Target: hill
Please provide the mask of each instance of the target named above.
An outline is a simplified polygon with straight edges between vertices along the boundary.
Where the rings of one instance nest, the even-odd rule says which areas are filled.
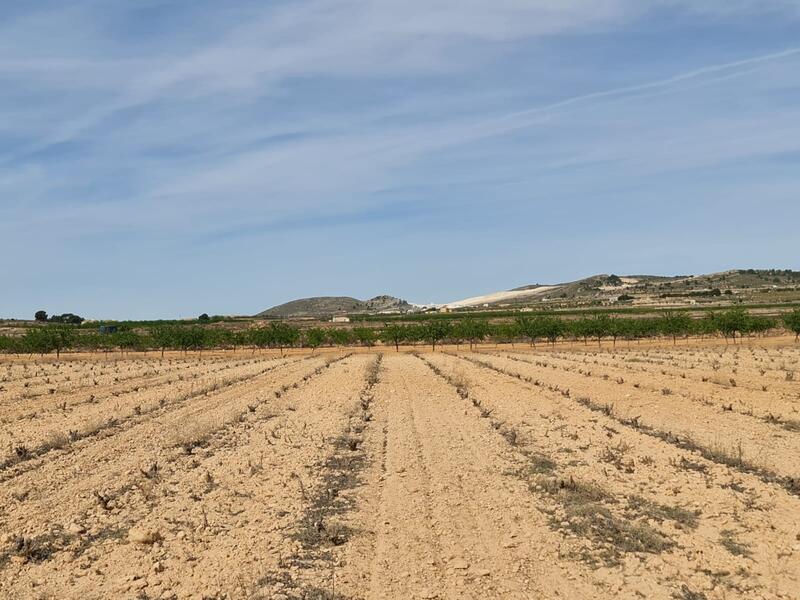
[[[607,304],[620,302],[648,306],[708,303],[727,303],[739,301],[756,302],[780,302],[786,300],[797,300],[800,296],[800,272],[789,270],[763,270],[747,269],[700,275],[686,275],[672,276],[599,274],[577,281],[553,284],[534,284],[448,303],[443,306],[451,309],[519,307],[544,304],[563,306],[573,306]]]
[[[526,285],[512,289],[475,296],[439,305],[421,307],[392,296],[382,295],[365,301],[350,297],[315,297],[296,300],[262,311],[255,317],[282,318],[329,318],[334,315],[410,313],[425,308],[459,310],[481,309],[564,308],[611,305],[660,306],[682,306],[698,304],[726,305],[740,302],[755,303],[779,303],[800,300],[800,272],[789,270],[762,270],[748,269],[698,275],[681,275],[673,276],[600,274],[570,282]]]
[[[317,318],[331,317],[329,316],[360,313],[372,314],[409,312],[415,310],[413,306],[404,300],[386,295],[381,295],[368,300],[360,300],[355,298],[334,296],[326,297],[314,297],[296,300],[273,307],[257,314],[256,317],[290,318],[310,317]]]

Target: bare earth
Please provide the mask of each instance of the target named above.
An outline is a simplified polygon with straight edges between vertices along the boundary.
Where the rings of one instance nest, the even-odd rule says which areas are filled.
[[[691,600],[800,598],[800,346],[774,345],[532,349],[521,346],[413,354],[406,352],[271,356],[246,353],[197,357],[84,358],[79,360],[6,360],[0,363],[0,599],[460,599],[641,598]]]

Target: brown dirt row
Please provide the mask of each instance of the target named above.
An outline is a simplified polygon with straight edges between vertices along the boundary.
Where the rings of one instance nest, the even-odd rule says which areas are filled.
[[[67,410],[89,404],[99,404],[109,401],[113,402],[126,395],[144,391],[153,392],[159,388],[167,388],[175,384],[182,385],[182,382],[189,382],[215,373],[227,375],[229,371],[252,365],[265,364],[272,362],[257,360],[247,361],[225,362],[206,365],[199,363],[182,372],[151,375],[125,383],[93,387],[89,390],[55,395],[42,396],[37,398],[11,403],[4,407],[0,407],[0,423],[6,424],[18,420],[28,420],[35,419],[43,415],[62,414]]]
[[[173,383],[163,387],[159,385],[120,396],[111,401],[82,403],[76,406],[67,405],[60,411],[39,415],[32,419],[18,419],[0,429],[0,447],[7,448],[0,462],[0,472],[56,450],[67,449],[73,443],[83,439],[105,434],[113,434],[133,423],[148,419],[148,415],[162,409],[172,408],[193,398],[253,379],[283,365],[285,361],[252,362],[254,363],[224,371],[223,378],[218,372],[207,375],[195,374],[198,378],[190,377],[179,383]]]
[[[96,514],[101,506],[98,495],[113,500],[114,496],[125,492],[141,475],[141,469],[146,469],[172,455],[201,446],[207,437],[249,411],[249,407],[266,401],[274,389],[279,390],[300,382],[316,368],[326,365],[324,359],[316,359],[309,363],[305,361],[289,365],[245,383],[193,398],[190,402],[155,413],[112,436],[82,440],[65,452],[57,453],[40,463],[37,469],[24,472],[0,488],[0,522],[7,533],[26,536],[41,535],[40,524],[30,521],[31,514],[51,516],[53,508],[63,511],[57,522],[64,525],[70,515],[88,512]]]
[[[800,542],[800,499],[776,490],[753,476],[743,475],[662,441],[619,426],[613,419],[592,412],[559,393],[539,388],[488,369],[476,370],[473,364],[455,357],[439,355],[426,357],[443,375],[460,384],[462,393],[515,449],[528,459],[528,467],[519,474],[530,480],[532,492],[540,499],[540,509],[551,514],[550,526],[564,535],[570,559],[605,565],[598,569],[609,589],[620,586],[620,596],[660,598],[681,597],[683,586],[712,598],[745,597],[790,597],[800,574]]]
[[[13,590],[22,598],[29,589],[59,597],[104,598],[253,598],[260,574],[293,550],[295,544],[286,534],[302,510],[303,489],[309,487],[317,459],[328,450],[328,439],[339,431],[346,411],[340,407],[356,402],[363,358],[351,358],[325,369],[326,359],[313,359],[319,369],[269,382],[247,395],[250,402],[261,400],[252,412],[245,407],[243,416],[212,434],[189,454],[180,452],[162,453],[157,476],[151,480],[139,472],[137,485],[116,496],[111,511],[91,509],[82,518],[90,534],[97,528],[119,527],[123,532],[91,546],[77,557],[63,551],[48,560],[24,565],[15,576]],[[83,480],[80,485],[91,490],[91,481]]]
[[[575,398],[588,397],[595,404],[607,406],[618,419],[635,421],[653,429],[686,437],[720,455],[743,464],[748,464],[781,477],[800,480],[800,468],[794,459],[800,451],[800,435],[742,415],[709,407],[677,395],[667,395],[639,389],[634,393],[623,393],[615,382],[591,378],[575,373],[544,368],[502,357],[484,355],[487,363],[520,374],[544,385],[567,391]]]
[[[366,533],[343,546],[336,572],[337,598],[470,599],[507,598],[595,598],[590,569],[559,561],[559,538],[547,525],[547,517],[538,511],[525,483],[508,475],[520,467],[520,462],[489,424],[472,413],[450,385],[436,377],[420,359],[405,354],[385,355],[380,383],[375,386],[374,424],[364,444],[371,459],[365,485],[358,489],[354,503],[361,508],[348,521],[349,527]]]
[[[59,390],[50,387],[53,391],[34,395],[26,395],[27,391],[5,398],[0,404],[0,419],[10,419],[19,414],[31,414],[42,410],[53,409],[65,401],[69,404],[84,402],[91,398],[114,397],[144,387],[151,387],[156,384],[182,380],[191,377],[198,372],[213,369],[224,369],[245,364],[249,361],[215,361],[207,363],[198,361],[177,364],[154,364],[148,369],[141,370],[127,377],[122,377],[114,372],[84,376],[72,388]]]
[[[636,352],[570,353],[552,353],[548,355],[558,359],[584,362],[591,359],[591,363],[605,366],[624,366],[631,371],[683,379],[688,383],[706,384],[727,389],[739,389],[756,392],[764,392],[764,385],[771,393],[787,394],[796,399],[798,392],[798,382],[794,382],[794,367],[786,362],[771,366],[761,362],[763,358],[758,355],[757,349],[749,349],[743,352],[731,351],[737,356],[732,364],[723,365],[714,358],[702,357],[693,352],[693,360],[680,363],[661,361],[659,363],[645,362],[644,355]]]
[[[752,363],[743,365],[744,369],[760,373],[761,368],[767,371],[766,375],[782,381],[787,368],[800,370],[800,347],[796,343],[783,347],[764,347],[754,346],[744,347],[734,346],[718,349],[698,348],[686,350],[665,348],[657,349],[651,349],[641,352],[641,360],[650,364],[678,366],[684,366],[688,364],[702,364],[717,365],[722,368],[735,366],[741,356],[752,356]]]
[[[738,386],[737,381],[730,377],[727,387],[711,382],[705,383],[653,372],[642,374],[631,369],[627,362],[600,361],[595,357],[578,355],[569,358],[513,353],[490,353],[495,356],[506,357],[540,367],[558,369],[587,377],[617,384],[620,393],[637,394],[641,391],[670,396],[676,395],[717,410],[737,413],[791,431],[800,431],[800,387],[791,394],[774,390],[769,387],[756,391]]]
[[[134,380],[148,381],[150,377],[163,373],[176,373],[214,362],[230,362],[219,359],[212,361],[189,360],[175,361],[161,361],[153,358],[151,361],[136,360],[132,361],[123,360],[113,363],[87,366],[81,363],[59,363],[56,374],[51,373],[37,377],[12,376],[7,371],[0,379],[6,379],[0,385],[0,405],[5,405],[23,400],[29,401],[43,396],[71,393],[98,387],[120,387],[127,382]]]

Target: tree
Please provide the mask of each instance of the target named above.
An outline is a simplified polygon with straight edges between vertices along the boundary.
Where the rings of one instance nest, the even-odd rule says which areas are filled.
[[[668,311],[659,319],[659,331],[664,335],[672,337],[674,346],[676,343],[677,337],[687,335],[692,331],[692,319],[685,313],[677,313],[672,311]]]
[[[43,310],[40,310],[35,313],[35,320],[38,322],[43,322],[47,321],[48,317],[47,312]]]
[[[269,330],[270,328],[271,343],[279,348],[283,357],[284,353],[284,348],[294,346],[299,338],[300,334],[298,329],[288,324],[280,322],[271,322]]]
[[[76,325],[80,325],[85,319],[77,315],[70,313],[65,313],[61,315],[54,315],[49,318],[49,322],[68,324]]]
[[[312,354],[328,339],[325,330],[318,328],[312,328],[305,331],[304,340],[304,344],[308,347],[312,348]]]
[[[520,334],[528,339],[532,347],[535,347],[537,338],[542,335],[541,324],[541,319],[531,319],[530,317],[520,316],[521,317],[516,317],[515,322],[517,328]]]
[[[469,341],[471,351],[476,343],[483,341],[489,331],[489,324],[484,320],[479,320],[469,317],[458,322],[451,329],[450,334],[457,339],[463,339]]]
[[[510,343],[513,349],[515,343],[520,336],[521,332],[518,322],[501,323],[492,325],[490,335],[498,343]]]
[[[177,328],[178,334],[178,344],[185,354],[190,350],[198,350],[202,352],[202,350],[206,344],[207,337],[205,328],[196,327],[181,327]]]
[[[74,330],[67,327],[44,327],[28,329],[22,339],[22,345],[30,353],[37,353],[41,355],[48,354],[53,351],[57,352],[57,357],[60,357],[60,352],[65,349],[71,347],[74,341]]]
[[[432,351],[435,351],[436,344],[446,339],[452,333],[452,327],[449,322],[440,320],[431,320],[423,325],[422,332],[422,338],[432,345]]]
[[[4,353],[9,352],[13,349],[14,345],[12,338],[6,336],[0,335],[0,352]]]
[[[592,334],[592,324],[590,320],[585,318],[577,319],[570,323],[570,329],[575,338],[583,338],[585,345],[588,345],[588,339]]]
[[[257,348],[262,350],[271,346],[273,342],[273,334],[271,328],[262,327],[259,327],[248,330],[248,338],[253,347],[253,353],[255,353],[255,349]]]
[[[353,329],[353,334],[355,338],[361,346],[371,347],[374,345],[377,339],[377,334],[374,329],[367,327],[358,327]]]
[[[142,341],[139,335],[133,331],[121,331],[109,336],[113,342],[120,350],[123,355],[126,350],[128,351],[142,347]]]
[[[538,328],[541,333],[551,344],[554,348],[559,337],[563,335],[566,329],[565,323],[560,319],[553,317],[545,317],[541,319],[540,318]]]
[[[31,354],[39,354],[43,356],[50,353],[55,349],[49,331],[45,328],[33,328],[26,331],[21,340],[21,344],[24,349]]]
[[[390,342],[395,345],[396,351],[399,352],[399,347],[400,343],[408,339],[408,329],[407,327],[395,324],[386,325],[380,334],[380,338],[383,343],[386,344]]]
[[[202,313],[198,318],[198,320],[202,322],[206,322],[210,321],[210,318],[208,314],[206,313]]]
[[[783,316],[783,322],[787,329],[795,333],[796,336],[795,341],[800,340],[800,309],[795,309],[794,311]]]
[[[716,315],[715,320],[718,329],[726,338],[731,337],[735,345],[736,342],[736,335],[745,333],[747,329],[749,317],[745,310],[740,308],[736,308],[725,311]]]
[[[346,346],[352,343],[354,337],[348,329],[329,329],[327,333],[328,342],[332,345],[341,346]]]
[[[170,348],[170,349],[178,347],[179,332],[177,327],[173,326],[165,326],[164,325],[155,327],[150,330],[149,335],[152,341],[153,345],[161,350],[161,356],[163,359],[165,349]]]
[[[772,318],[764,316],[749,315],[747,326],[747,332],[757,334],[765,334],[770,330],[776,327],[776,320]]]

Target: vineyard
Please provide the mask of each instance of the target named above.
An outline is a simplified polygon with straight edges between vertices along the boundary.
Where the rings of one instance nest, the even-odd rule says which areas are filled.
[[[1,598],[275,599],[442,598],[658,598],[667,599],[798,598],[800,560],[800,348],[791,343],[674,346],[667,339],[658,347],[518,348],[480,346],[436,352],[366,352],[200,354],[98,355],[85,359],[9,357],[0,362],[0,590]]]

